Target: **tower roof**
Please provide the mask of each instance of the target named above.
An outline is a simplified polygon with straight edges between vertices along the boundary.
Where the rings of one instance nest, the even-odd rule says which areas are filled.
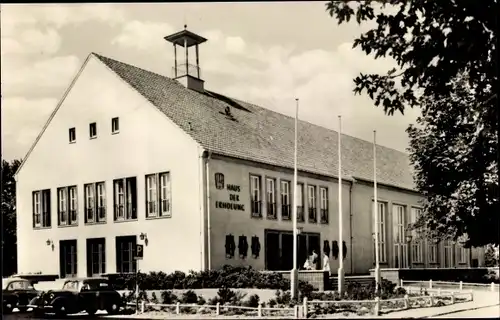
[[[184,46],[184,42],[186,39],[187,43],[187,47],[190,47],[194,45],[200,44],[207,41],[207,39],[187,30],[187,26],[185,25],[185,29],[176,33],[172,34],[168,36],[164,37],[165,40],[178,45],[183,46]]]

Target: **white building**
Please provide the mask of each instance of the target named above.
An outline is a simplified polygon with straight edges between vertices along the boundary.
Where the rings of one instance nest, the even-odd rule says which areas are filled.
[[[139,268],[144,271],[200,270],[219,267],[225,264],[250,265],[260,269],[288,270],[291,266],[291,220],[293,161],[293,118],[206,90],[197,65],[176,65],[176,80],[92,53],[84,63],[26,156],[17,174],[18,272],[40,272],[66,277],[136,271],[133,254],[137,242],[148,242]],[[344,135],[342,149],[344,178],[343,184],[344,245],[338,243],[338,225],[337,132],[302,121],[299,125],[299,225],[303,230],[299,240],[299,264],[315,248],[318,252],[326,249],[331,257],[331,269],[335,272],[338,266],[337,251],[346,248],[345,269],[347,274],[363,274],[373,267],[373,232],[372,143]],[[381,267],[457,267],[483,264],[482,251],[465,249],[451,243],[436,244],[416,239],[409,246],[405,239],[406,227],[419,212],[419,195],[414,188],[407,154],[377,145],[378,163]],[[207,39],[184,30],[165,38],[176,46],[197,47]]]

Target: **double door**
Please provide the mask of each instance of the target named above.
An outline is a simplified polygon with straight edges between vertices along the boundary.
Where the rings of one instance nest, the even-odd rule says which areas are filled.
[[[265,234],[266,270],[280,270],[282,271],[293,269],[293,233],[290,231],[270,230],[266,230]],[[318,256],[316,263],[316,267],[318,270],[321,266],[320,241],[320,235],[315,233],[303,233],[298,235],[297,254],[297,266],[300,270],[307,259],[312,253],[314,249]]]

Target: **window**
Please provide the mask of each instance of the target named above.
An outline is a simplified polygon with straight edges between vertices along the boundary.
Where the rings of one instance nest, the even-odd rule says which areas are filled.
[[[91,139],[97,137],[97,129],[95,121],[94,123],[90,123],[89,128],[89,134]]]
[[[436,243],[431,243],[428,245],[428,249],[429,257],[428,255],[429,263],[436,263],[438,262],[437,257],[438,259],[438,247]]]
[[[171,203],[170,180],[170,173],[166,172],[162,173],[152,174],[146,176],[146,218],[157,217],[171,217]]]
[[[77,277],[77,240],[61,240],[59,244],[60,252],[60,278]]]
[[[32,196],[33,202],[33,224],[34,228],[50,228],[51,226],[50,193],[50,189],[46,189],[48,190],[34,191]]]
[[[283,220],[290,220],[291,218],[290,194],[290,183],[291,182],[282,180],[281,183],[281,216]]]
[[[308,185],[308,213],[309,211],[308,220],[310,222],[317,223],[317,216],[316,207],[317,209],[316,200],[316,186]]]
[[[122,236],[120,237],[116,237],[116,261],[117,265],[116,267],[117,273],[136,273],[136,260],[134,259],[137,241],[135,236]]]
[[[328,189],[325,187],[321,187],[320,190],[320,222],[323,223],[327,224],[329,220],[329,212]]]
[[[106,222],[106,205],[105,186],[105,182],[98,182],[84,185],[85,201],[85,223]]]
[[[250,178],[251,203],[251,211],[252,217],[262,217],[261,198],[261,176],[251,175]]]
[[[393,219],[393,237],[394,243],[393,258],[395,268],[407,268],[408,264],[407,246],[406,239],[406,226],[405,211],[405,207],[400,205],[393,205],[393,211],[392,209]]]
[[[71,225],[75,225],[78,223],[77,216],[77,207],[76,202],[77,198],[76,193],[77,193],[76,186],[72,186],[68,187],[58,188],[58,226]]]
[[[378,252],[379,250],[379,260],[382,264],[387,262],[386,255],[387,251],[386,246],[386,204],[378,201],[378,208],[377,212],[378,216],[378,235],[379,235],[378,239],[379,245]],[[373,214],[374,208],[372,212],[373,219],[375,219],[375,215]],[[376,232],[374,227],[374,233]],[[374,247],[375,245],[375,239],[374,241]],[[372,202],[372,206],[373,204],[375,202]],[[375,222],[373,225],[375,226]]]
[[[69,131],[69,142],[72,143],[76,142],[76,129],[74,128],[70,128]]]
[[[421,238],[421,230],[412,230],[412,238],[413,238],[411,246],[412,258],[412,262],[418,263],[422,263],[423,261],[423,244]],[[419,208],[411,208],[411,215],[410,219],[412,224],[415,224],[418,220],[422,214],[422,210]]]
[[[133,220],[137,219],[137,208],[136,181],[136,177],[129,177],[131,178],[118,179],[113,181],[114,189],[114,220],[117,221],[129,220]]]
[[[458,255],[457,259],[459,264],[467,264],[467,249],[460,245],[459,247],[458,245],[457,255]]]
[[[267,209],[267,217],[270,218],[275,219],[277,218],[276,199],[276,180],[272,178],[268,178],[266,179]]]
[[[305,221],[304,216],[304,201],[303,197],[304,193],[304,184],[302,183],[298,183],[297,186],[297,193],[298,191],[297,198],[297,221],[299,222],[303,222]]]
[[[98,276],[106,273],[106,267],[105,244],[105,238],[92,238],[87,240],[87,275],[90,277],[94,276]]]
[[[443,253],[444,257],[444,268],[452,268],[454,264],[453,261],[453,243],[449,240],[445,240],[443,245],[444,247]]]
[[[112,129],[112,133],[118,133],[119,131],[119,118],[117,117],[113,118],[112,117],[112,121],[111,125]]]

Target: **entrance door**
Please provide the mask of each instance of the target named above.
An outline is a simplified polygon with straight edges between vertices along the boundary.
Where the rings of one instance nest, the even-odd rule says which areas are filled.
[[[266,256],[265,257],[268,270],[280,270],[280,252],[279,237],[279,233],[270,231],[266,231],[265,246],[265,252]]]
[[[291,270],[293,267],[293,234],[289,233],[283,233],[281,234],[281,238],[282,244],[281,242],[282,263],[281,270]]]
[[[305,262],[308,258],[307,243],[307,236],[304,234],[300,234],[298,237],[298,248],[297,259],[298,259],[297,263],[298,269],[302,269]]]
[[[320,248],[320,236],[315,234],[309,234],[308,237],[308,242],[309,254],[312,254],[313,250],[315,250],[318,257],[316,263],[316,269],[319,270],[321,269],[321,265],[322,255]]]

